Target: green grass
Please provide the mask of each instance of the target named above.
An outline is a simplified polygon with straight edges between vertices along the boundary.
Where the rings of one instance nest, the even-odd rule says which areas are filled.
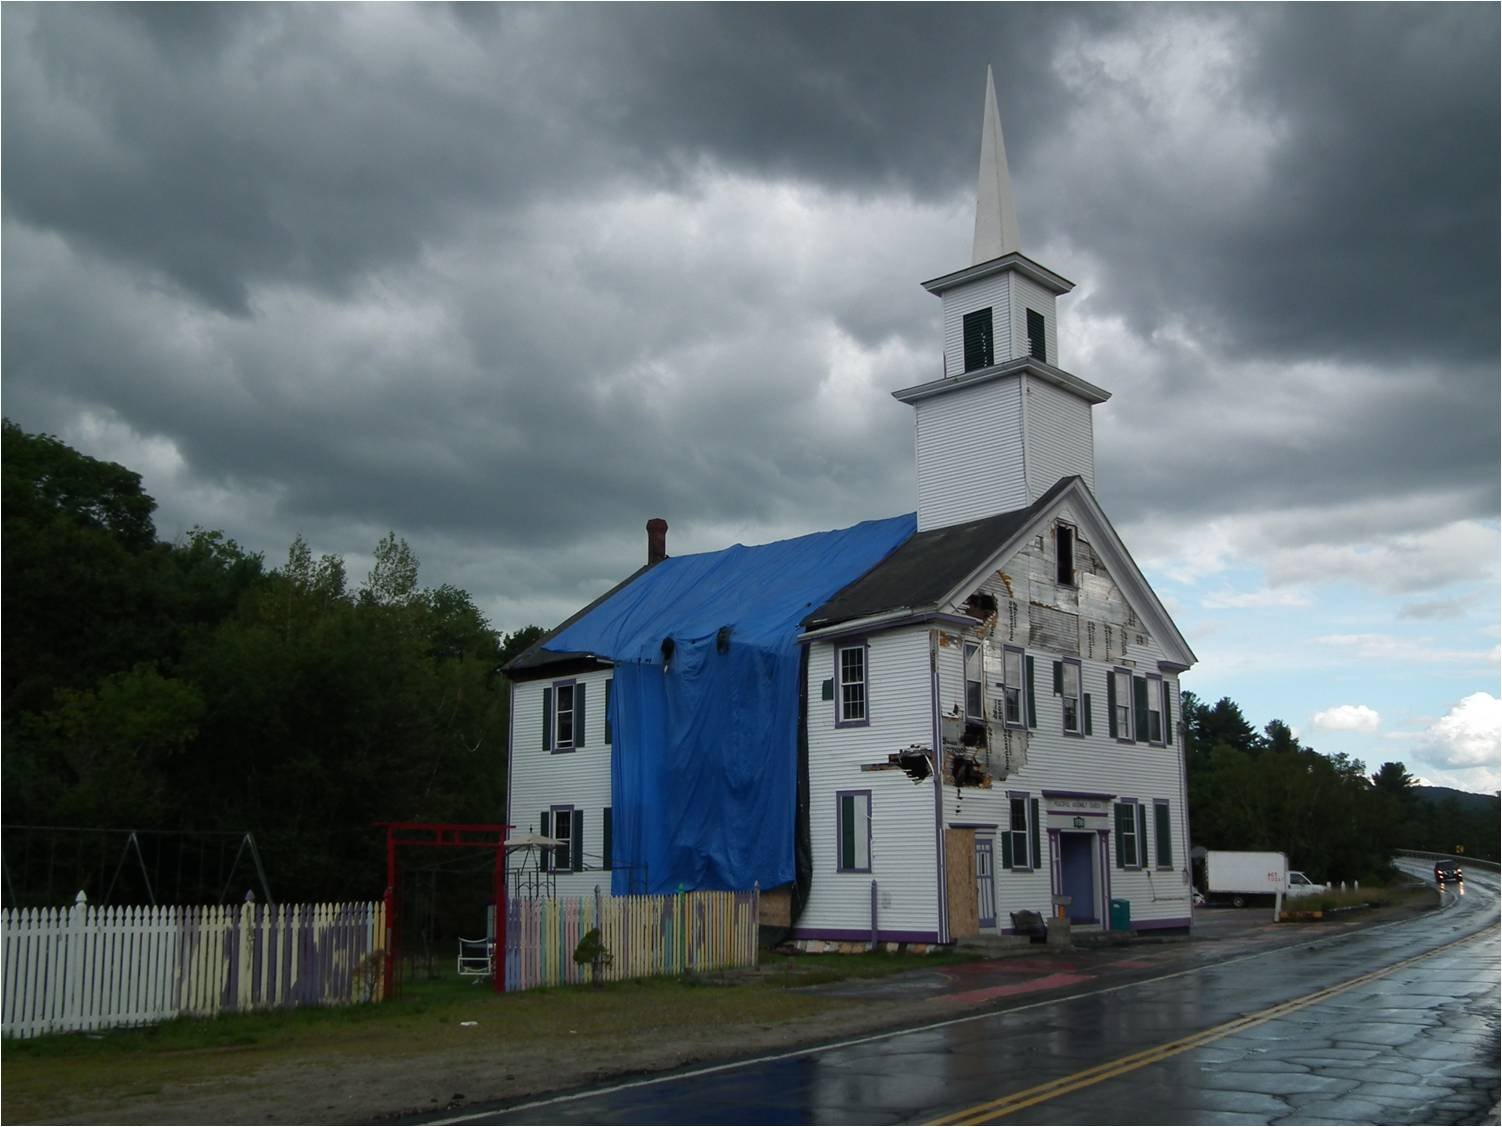
[[[1342,892],[1338,890],[1284,900],[1284,910],[1297,912],[1314,911],[1327,912],[1398,905],[1427,906],[1433,903],[1434,892],[1431,888],[1411,882],[1396,882],[1388,885],[1374,885]]]

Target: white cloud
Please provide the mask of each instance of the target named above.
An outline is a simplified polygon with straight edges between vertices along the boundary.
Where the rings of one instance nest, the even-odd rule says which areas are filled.
[[[1420,745],[1426,758],[1452,768],[1496,768],[1502,755],[1502,700],[1484,691],[1467,695],[1426,731]]]
[[[1434,646],[1432,638],[1407,638],[1383,633],[1324,634],[1313,639],[1316,644],[1349,651],[1357,659],[1374,661],[1415,662],[1427,664],[1461,664],[1490,665],[1497,663],[1498,655],[1496,647],[1489,651],[1452,649]]]
[[[1316,713],[1311,720],[1317,729],[1332,731],[1375,732],[1380,725],[1380,715],[1373,709],[1365,705],[1339,705]]]
[[[1264,587],[1256,590],[1241,592],[1226,590],[1211,593],[1202,598],[1202,606],[1208,609],[1253,609],[1283,607],[1306,607],[1312,605],[1312,601],[1308,595],[1296,590],[1275,590]]]

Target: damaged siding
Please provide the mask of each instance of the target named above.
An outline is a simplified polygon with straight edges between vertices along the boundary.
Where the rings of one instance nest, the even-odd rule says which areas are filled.
[[[917,528],[921,531],[1024,507],[1029,503],[1021,458],[1022,420],[1019,376],[1015,376],[992,383],[963,389],[915,404],[915,429],[918,500]]]
[[[869,637],[869,725],[856,728],[836,728],[836,701],[823,699],[823,683],[832,676],[835,649],[846,641],[812,643],[808,666],[808,730],[811,840],[814,869],[809,901],[796,924],[797,933],[853,932],[852,940],[870,935],[871,883],[876,881],[878,926],[882,933],[935,933],[937,926],[938,903],[934,783],[932,777],[918,784],[888,763],[888,756],[911,745],[931,746],[932,730],[928,632],[924,627],[886,632]],[[839,791],[871,791],[870,873],[837,872],[836,796]]]
[[[1011,795],[1039,800],[1038,842],[1043,863],[1023,872],[1005,866],[997,849],[995,886],[999,930],[1010,927],[1010,912],[1030,909],[1049,917],[1057,881],[1057,833],[1090,834],[1095,905],[1089,914],[1102,920],[1108,897],[1130,899],[1133,924],[1186,923],[1190,914],[1187,874],[1188,841],[1178,723],[1180,716],[1177,676],[1162,673],[1170,701],[1166,746],[1116,740],[1109,735],[1107,678],[1113,668],[1128,668],[1135,676],[1160,675],[1161,645],[1151,637],[1087,542],[1075,535],[1073,586],[1059,585],[1052,526],[983,582],[979,591],[995,599],[996,611],[975,631],[949,633],[940,649],[940,712],[964,711],[963,643],[968,638],[1024,646],[1034,660],[1033,689],[1037,727],[991,733],[988,745],[971,753],[987,778],[979,785],[954,787],[952,769],[943,791],[945,825],[995,825],[1000,836],[1010,831]],[[1045,791],[1133,798],[1148,810],[1148,866],[1126,870],[1116,865],[1112,800],[1085,810],[1056,799],[1052,813]],[[1053,665],[1067,656],[1080,660],[1082,709],[1088,696],[1090,734],[1065,734],[1063,698],[1054,692]],[[1173,850],[1170,869],[1161,869],[1151,829],[1154,801],[1168,803]],[[1078,529],[1078,522],[1066,506],[1056,516]]]

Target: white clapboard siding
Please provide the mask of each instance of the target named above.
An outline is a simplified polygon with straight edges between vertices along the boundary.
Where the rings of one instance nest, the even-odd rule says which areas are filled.
[[[861,727],[836,728],[836,701],[822,700],[822,683],[833,675],[836,648],[843,643],[813,643],[809,656],[807,693],[811,837],[813,872],[808,902],[796,923],[797,934],[836,939],[843,933],[870,932],[872,881],[876,883],[878,927],[881,932],[934,933],[938,925],[936,815],[933,779],[917,785],[901,770],[862,770],[862,766],[885,766],[889,755],[913,744],[932,744],[932,711],[929,669],[929,633],[926,627],[911,627],[869,636],[868,675],[869,725]],[[871,873],[838,872],[836,794],[846,790],[871,790]]]
[[[918,401],[914,403],[919,532],[1025,507],[1030,502],[1024,476],[1021,376],[1013,375]]]
[[[587,895],[603,880],[608,888],[610,876],[600,871],[604,863],[603,811],[611,805],[611,746],[605,742],[605,685],[613,673],[609,669],[570,674],[569,679],[586,686],[585,746],[561,754],[543,748],[543,691],[554,684],[552,679],[517,682],[513,687],[507,820],[515,834],[540,831],[539,814],[556,806],[570,806],[584,815],[584,872],[557,874],[555,888],[557,895]]]
[[[1016,275],[1010,271],[1004,271],[946,291],[942,296],[945,361],[945,376],[952,377],[964,374],[963,320],[965,315],[987,307],[992,308],[993,330],[993,361],[998,364],[1027,353],[1025,325],[1020,337],[1022,344],[1020,352],[1013,346],[1018,335],[1013,331],[1012,288]]]
[[[1092,414],[1089,402],[1037,378],[1026,380],[1027,396],[1027,443],[1029,502],[1037,499],[1063,477],[1079,474],[1093,492],[1095,485]]]
[[[287,1005],[374,1001],[380,998],[385,914],[381,903],[161,907],[89,906],[81,893],[72,908],[6,910],[3,914],[3,1031],[5,1036],[26,1037],[47,1033],[154,1023],[185,1014],[203,1015]]]

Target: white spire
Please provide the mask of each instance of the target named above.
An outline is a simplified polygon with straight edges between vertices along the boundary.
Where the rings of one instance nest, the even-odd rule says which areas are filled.
[[[1005,149],[996,102],[992,71],[988,64],[975,225],[971,264],[978,264],[1020,250],[1020,238]]]

